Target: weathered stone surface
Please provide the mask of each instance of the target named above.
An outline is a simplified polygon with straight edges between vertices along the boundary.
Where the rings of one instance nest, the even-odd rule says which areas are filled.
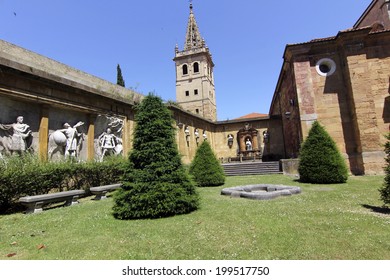
[[[90,188],[90,192],[95,195],[94,201],[95,200],[107,199],[106,195],[108,192],[116,190],[120,188],[121,188],[122,184],[118,183],[119,184],[103,185],[105,186],[92,187]]]
[[[293,194],[297,194],[301,193],[300,187],[279,185],[261,184],[255,185],[239,186],[235,187],[227,188],[221,190],[221,195],[228,195],[232,197],[239,197],[257,200],[267,200],[275,198],[281,196],[289,196]]]
[[[78,197],[85,195],[85,190],[73,190],[71,191],[66,191],[55,193],[23,197],[19,198],[19,203],[27,207],[26,213],[29,214],[34,213],[38,213],[43,211],[43,206],[47,204],[65,201],[64,206],[70,206],[78,203]]]

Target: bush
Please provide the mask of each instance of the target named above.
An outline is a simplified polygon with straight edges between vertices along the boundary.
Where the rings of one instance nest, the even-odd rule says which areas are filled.
[[[225,175],[222,166],[213,152],[210,145],[208,141],[203,141],[197,150],[194,158],[190,166],[189,172],[193,177],[198,186],[202,187],[211,186],[219,186],[224,184],[225,180]]]
[[[90,187],[120,182],[126,160],[120,157],[113,158],[107,161],[101,162],[76,163],[70,162],[40,162],[37,157],[30,155],[26,155],[22,157],[16,156],[10,157],[0,162],[0,212],[6,211],[22,196],[36,195],[67,190],[83,189],[88,191]]]
[[[348,178],[348,170],[344,159],[340,153],[334,141],[320,124],[316,120],[310,130],[307,138],[302,145],[300,153],[300,158],[298,170],[300,177],[300,181],[311,183],[327,184],[336,183],[345,183]]]
[[[88,189],[91,187],[106,185],[121,182],[123,174],[128,162],[125,158],[117,156],[112,156],[108,157],[105,157],[104,161],[102,162],[93,161],[82,164],[74,164],[73,166],[74,168],[72,173],[73,180],[78,189]],[[69,181],[68,185],[71,183]]]
[[[185,214],[197,209],[199,201],[199,197],[197,193],[194,185],[189,176],[185,171],[175,142],[175,132],[172,123],[172,118],[171,113],[163,103],[160,98],[150,94],[143,99],[139,106],[135,117],[136,123],[134,134],[134,145],[129,157],[129,164],[123,178],[123,187],[117,191],[114,197],[115,203],[113,210],[114,217],[121,219],[132,219],[157,218],[171,216],[178,214]]]
[[[57,168],[52,165],[44,164],[40,163],[38,159],[30,155],[25,155],[24,157],[14,156],[8,158],[0,163],[1,167],[0,178],[0,210],[3,211],[10,207],[13,202],[22,196],[40,194],[49,192],[53,187],[52,182],[56,182],[58,187],[58,182],[62,182],[62,171],[56,172]]]
[[[385,159],[387,164],[386,165],[384,169],[385,173],[384,183],[383,184],[382,188],[379,189],[381,200],[384,202],[385,206],[390,204],[390,135],[389,133],[386,137],[388,141],[386,142],[385,147],[386,158]]]

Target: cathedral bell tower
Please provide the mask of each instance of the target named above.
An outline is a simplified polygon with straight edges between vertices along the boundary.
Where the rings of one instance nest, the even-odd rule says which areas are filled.
[[[180,52],[177,44],[175,50],[175,56],[174,60],[176,65],[176,101],[183,109],[199,115],[204,118],[214,121],[217,121],[215,90],[213,72],[214,64],[212,60],[212,56],[204,40],[201,36],[194,16],[192,2],[190,5],[190,13],[187,27],[184,50]]]

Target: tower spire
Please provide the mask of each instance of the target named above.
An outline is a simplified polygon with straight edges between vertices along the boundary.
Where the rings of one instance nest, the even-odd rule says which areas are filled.
[[[191,0],[190,3],[190,13],[187,28],[184,50],[187,50],[199,48],[203,46],[202,43],[204,41],[201,36],[193,11],[193,5]]]
[[[202,117],[213,121],[217,121],[216,110],[216,103],[214,82],[213,71],[214,65],[210,51],[200,33],[193,11],[193,2],[190,0],[189,3],[190,12],[187,26],[185,42],[183,51],[179,51],[178,46],[175,47],[175,55],[174,59],[176,66],[176,101],[183,109],[198,115]]]

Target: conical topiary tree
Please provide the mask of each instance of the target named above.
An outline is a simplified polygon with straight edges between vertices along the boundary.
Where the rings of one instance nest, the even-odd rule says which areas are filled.
[[[194,178],[198,186],[202,187],[209,186],[216,186],[223,185],[225,181],[225,175],[222,167],[211,148],[211,147],[208,141],[203,141],[201,145],[197,148],[196,154],[190,166],[189,172]]]
[[[388,140],[385,145],[386,161],[385,172],[385,176],[383,186],[379,190],[381,198],[385,205],[390,205],[390,134],[388,134],[387,136],[386,134],[387,141]]]
[[[136,124],[134,135],[134,142],[133,149],[129,156],[129,162],[128,169],[123,177],[123,187],[115,194],[113,212],[114,216],[119,219],[132,219],[155,218],[165,217],[180,214],[188,213],[198,208],[199,198],[194,184],[183,167],[175,140],[175,129],[172,124],[173,119],[170,112],[159,97],[150,94],[143,99],[138,108],[135,118]]]
[[[333,140],[323,127],[315,120],[310,130],[307,138],[302,145],[299,158],[300,158],[298,170],[300,177],[300,181],[304,182],[325,184],[336,183],[345,183],[348,178],[348,170],[345,161]]]

